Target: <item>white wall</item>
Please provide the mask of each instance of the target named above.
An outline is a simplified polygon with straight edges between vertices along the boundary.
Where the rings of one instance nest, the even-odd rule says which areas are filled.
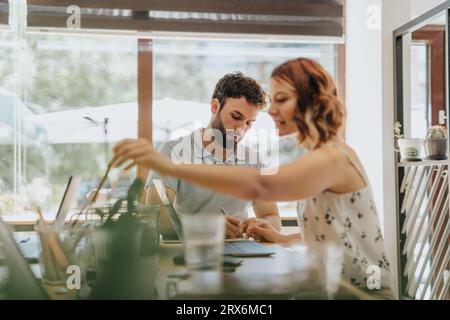
[[[383,150],[383,189],[384,193],[383,202],[384,221],[385,231],[385,240],[393,270],[397,270],[397,265],[396,261],[398,246],[396,235],[396,223],[395,184],[394,176],[395,178],[394,155],[392,151],[394,146],[392,137],[394,116],[393,111],[394,103],[393,80],[393,36],[392,32],[401,25],[433,8],[443,2],[443,0],[383,0],[382,7],[382,96]],[[394,283],[397,287],[398,279],[395,274]]]
[[[349,0],[345,3],[347,7],[346,18],[346,102],[348,115],[346,136],[349,144],[355,149],[364,165],[372,185],[376,204],[379,212],[381,225],[383,225],[383,189],[382,168],[383,163],[382,150],[381,76],[381,30],[376,28],[376,23],[372,26],[367,26],[368,20],[374,16],[367,13],[368,8],[378,8],[381,15],[381,0]]]
[[[389,128],[393,122],[393,107],[392,102],[388,101],[392,95],[392,79],[385,80],[390,73],[392,78],[392,62],[389,67],[389,62],[393,59],[384,54],[389,49],[392,57],[392,40],[387,41],[389,30],[392,35],[392,23],[388,21],[390,14],[383,14],[390,5],[386,6],[383,0],[347,0],[346,5],[346,100],[348,112],[347,132],[347,141],[356,151],[365,167],[371,183],[382,229],[385,237],[387,253],[391,262],[394,275],[392,286],[397,288],[396,267],[395,190],[393,148],[384,131],[393,132]],[[405,21],[409,18],[410,11],[408,7]],[[404,0],[389,1],[397,3]],[[382,125],[385,121],[389,125]],[[387,171],[391,176],[387,177]],[[373,19],[378,20],[378,24]]]
[[[437,6],[442,3],[446,1],[447,0],[411,0],[411,14],[412,18],[414,18]]]
[[[386,246],[394,275],[393,284],[397,288],[397,266],[396,262],[398,245],[396,238],[395,171],[393,147],[393,121],[394,117],[393,106],[394,101],[393,84],[393,31],[408,21],[445,1],[443,0],[347,0],[346,25],[347,30],[346,39],[346,99],[348,111],[347,138],[348,142],[358,153],[365,167],[371,181],[380,218],[384,231]],[[381,28],[370,29],[367,25],[367,20],[373,17],[374,11],[368,12],[368,8],[375,5],[379,7],[381,15]]]
[[[398,246],[396,232],[396,209],[395,196],[396,192],[395,185],[395,159],[393,150],[394,146],[393,132],[394,112],[394,86],[393,31],[411,19],[411,4],[410,0],[383,0],[382,7],[382,107],[383,161],[383,181],[384,201],[383,206],[384,218],[385,242],[394,278],[393,283],[396,289],[398,285],[397,271],[398,267],[397,260],[397,254]]]
[[[392,133],[393,127],[393,60],[392,31],[410,19],[412,12],[410,0],[347,0],[346,23],[347,30],[346,39],[346,78],[348,118],[347,137],[349,144],[355,148],[364,164],[372,184],[374,195],[385,237],[386,244],[393,271],[397,269],[396,261],[397,253],[396,227],[395,184],[395,174]],[[419,1],[414,0],[416,12],[422,13],[430,8],[425,5],[428,0]],[[370,19],[377,19],[377,8],[379,9],[381,28],[378,28],[377,23],[367,24]],[[397,278],[395,273],[392,285],[397,286]]]

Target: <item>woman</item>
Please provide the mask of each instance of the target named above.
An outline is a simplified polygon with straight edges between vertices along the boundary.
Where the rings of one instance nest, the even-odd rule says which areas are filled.
[[[383,287],[389,287],[389,264],[386,258],[380,229],[371,189],[362,166],[355,152],[343,141],[339,138],[338,132],[344,120],[344,107],[337,96],[336,87],[330,75],[317,63],[309,59],[299,58],[280,65],[272,73],[270,85],[271,115],[281,136],[296,133],[300,144],[309,152],[300,158],[283,166],[273,175],[262,175],[257,170],[240,167],[176,164],[155,151],[146,140],[126,140],[116,144],[114,161],[118,166],[130,158],[134,162],[129,166],[140,165],[156,170],[162,174],[176,177],[212,189],[246,199],[266,201],[282,201],[303,200],[299,210],[299,218],[302,234],[282,235],[265,222],[245,223],[242,227],[248,235],[274,242],[285,243],[300,237],[313,250],[320,251],[330,244],[336,244],[344,249],[342,274],[344,279],[356,286],[366,287],[367,267],[374,265],[379,266],[381,271],[381,282]]]

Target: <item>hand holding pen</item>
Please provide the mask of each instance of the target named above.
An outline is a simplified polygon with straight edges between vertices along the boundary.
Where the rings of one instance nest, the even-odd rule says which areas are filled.
[[[225,228],[225,232],[226,238],[234,239],[238,238],[242,236],[242,234],[240,231],[240,222],[239,218],[231,216],[227,213],[225,209],[221,207],[220,209],[221,213],[225,216],[226,220]]]

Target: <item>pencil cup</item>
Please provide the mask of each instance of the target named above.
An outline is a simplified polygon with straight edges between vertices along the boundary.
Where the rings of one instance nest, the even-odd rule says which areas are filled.
[[[41,223],[36,226],[36,230],[39,236],[41,248],[40,257],[40,263],[42,278],[42,282],[51,297],[55,299],[66,299],[71,297],[75,297],[81,285],[81,272],[79,267],[76,263],[75,255],[75,251],[73,247],[73,240],[68,229],[44,224]]]

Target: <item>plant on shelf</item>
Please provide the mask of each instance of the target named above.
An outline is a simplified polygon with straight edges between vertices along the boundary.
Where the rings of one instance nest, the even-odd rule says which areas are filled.
[[[430,160],[443,160],[447,159],[447,131],[445,127],[438,125],[434,125],[427,129],[427,134],[426,138],[425,145],[426,158]]]
[[[422,139],[405,139],[402,133],[402,124],[399,122],[394,122],[394,137],[396,140],[398,147],[393,149],[397,152],[400,152],[401,159],[407,161],[421,161],[420,155],[421,147],[423,143]]]
[[[394,123],[394,136],[398,141],[398,139],[402,139],[403,137],[402,131],[402,127],[401,123],[397,121],[397,122]]]
[[[393,142],[398,144],[398,141],[403,138],[402,130],[402,126],[400,122],[398,122],[398,121],[394,123],[394,134],[395,142]],[[401,151],[397,148],[399,147],[394,146],[394,150],[397,152],[399,152]]]
[[[439,125],[433,125],[435,126],[431,126],[427,131],[427,139],[445,139],[446,137],[446,131],[444,127]]]

